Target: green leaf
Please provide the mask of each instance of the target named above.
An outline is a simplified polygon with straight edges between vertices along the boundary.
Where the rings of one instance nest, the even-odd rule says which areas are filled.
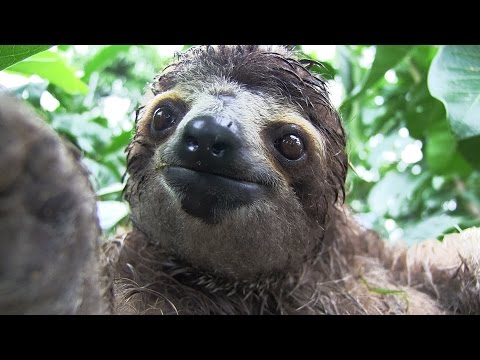
[[[411,139],[407,138],[403,138],[399,137],[395,132],[384,137],[383,141],[372,150],[368,156],[367,160],[369,165],[373,168],[381,168],[381,166],[385,164],[384,153],[387,152],[393,152],[399,155],[397,150],[403,148],[410,143],[411,143]]]
[[[323,79],[328,80],[333,80],[335,77],[336,72],[335,69],[329,62],[325,61],[320,61],[321,66],[315,65],[309,69],[311,72],[317,74],[321,75]]]
[[[453,228],[460,223],[460,218],[451,216],[444,214],[437,214],[431,216],[427,218],[420,219],[420,221],[414,225],[405,227],[404,230],[404,238],[406,242],[410,245],[417,242],[429,239],[433,239],[445,234],[446,231]]]
[[[308,69],[312,72],[312,73],[320,75],[323,79],[327,80],[331,80],[335,79],[336,71],[332,64],[327,61],[319,61],[316,57],[314,53],[308,54],[310,53],[305,53],[302,48],[302,56],[300,57],[307,59],[311,59],[320,63],[320,65],[315,64]]]
[[[460,139],[464,139],[480,135],[480,46],[464,46],[457,45],[442,47],[433,61],[428,74],[428,84],[431,94],[443,102],[447,110],[448,117],[454,134]]]
[[[426,154],[426,159],[429,164],[429,168],[434,175],[448,175],[453,174],[462,176],[466,176],[472,172],[472,167],[464,158],[457,148],[457,145],[455,140],[451,134],[443,132],[439,132],[429,135],[431,136],[427,139]]]
[[[99,218],[101,228],[104,230],[110,229],[127,216],[129,212],[129,206],[125,203],[117,201],[97,201],[97,214]]]
[[[338,45],[337,49],[339,68],[339,72],[341,79],[343,85],[347,94],[350,94],[354,86],[353,76],[353,72],[352,55],[347,46],[343,45]]]
[[[78,94],[76,93],[86,94],[89,90],[87,85],[78,78],[75,74],[76,70],[66,64],[65,60],[61,57],[59,53],[49,52],[43,52],[32,56],[29,58],[12,66],[7,70],[11,72],[30,75],[37,75],[60,87],[66,92],[70,94]]]
[[[406,295],[405,291],[402,290],[392,289],[383,288],[371,286],[363,276],[362,277],[361,275],[360,280],[367,288],[370,292],[375,293],[381,295]]]
[[[368,203],[371,210],[374,213],[378,216],[382,216],[388,213],[389,214],[394,217],[398,217],[400,214],[408,212],[409,202],[413,197],[417,189],[428,180],[429,175],[427,173],[423,173],[417,176],[412,175],[409,173],[399,173],[394,171],[390,171],[378,182],[373,187],[368,195]]]
[[[455,139],[449,128],[447,123],[439,123],[438,125],[430,129],[429,130],[426,140],[426,159],[432,171],[437,174],[443,174],[449,169],[451,161],[456,153],[457,144]]]
[[[462,176],[466,176],[471,173],[472,168],[459,151],[459,147],[456,140],[451,132],[450,128],[446,122],[441,122],[428,129],[426,140],[426,157],[429,167],[433,174],[438,175],[445,175],[454,174]],[[470,152],[476,156],[477,149],[471,149],[466,152]]]
[[[86,157],[82,158],[82,162],[86,167],[89,171],[91,175],[91,180],[95,190],[98,191],[103,188],[104,188],[113,183],[121,181],[120,177],[117,176],[110,168],[105,165],[94,160]]]
[[[64,52],[68,50],[68,49],[72,47],[72,45],[58,45],[58,49]]]
[[[126,52],[130,49],[131,45],[111,45],[101,49],[92,59],[87,62],[84,69],[85,73],[83,78],[87,80],[94,71],[100,71],[106,67],[114,62],[117,58],[118,54]]]
[[[367,90],[371,88],[381,79],[382,79],[387,71],[393,68],[404,59],[407,54],[415,47],[413,46],[387,45],[376,46],[376,55],[370,70],[362,84],[353,90],[353,94],[346,100],[344,104],[351,101],[356,98],[365,94]]]
[[[53,45],[0,45],[0,71],[7,68],[12,65],[20,61],[38,53],[48,49]]]
[[[462,177],[466,177],[473,172],[473,167],[472,169],[471,163],[467,162],[467,161],[462,153],[462,148],[461,146],[463,142],[460,142],[457,151],[452,158],[449,164],[449,169],[445,172],[448,174],[454,174],[458,175]]]
[[[81,114],[68,114],[54,115],[52,119],[52,127],[57,131],[70,136],[82,150],[93,156],[94,155],[102,154],[102,151],[106,144],[108,144],[111,139],[111,132],[107,129],[95,122],[92,118],[93,113],[88,112]]]
[[[469,163],[475,167],[475,168],[480,169],[480,134],[479,136],[475,136],[467,139],[461,140],[458,145],[459,145],[459,149],[465,159],[469,161]]]
[[[377,45],[375,58],[369,73],[361,88],[360,93],[371,87],[384,76],[386,72],[390,69],[394,68],[411,50],[414,47],[412,46],[386,45],[382,45],[378,47]]]
[[[425,132],[429,130],[431,126],[440,122],[447,124],[445,109],[442,103],[431,96],[425,80],[408,89],[409,99],[405,104],[406,108],[406,124],[411,136],[420,139],[425,136]]]
[[[132,131],[125,131],[111,139],[109,145],[104,149],[103,153],[106,154],[114,152],[125,149],[130,142],[130,141],[132,137]]]

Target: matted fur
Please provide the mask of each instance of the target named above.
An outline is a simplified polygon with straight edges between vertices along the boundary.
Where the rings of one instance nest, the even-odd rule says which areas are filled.
[[[80,165],[80,154],[72,147],[65,144],[56,133],[31,111],[14,98],[0,94],[0,142],[2,147],[0,157],[0,314],[98,314],[108,312],[105,293],[110,291],[107,277],[102,277],[100,244],[101,234],[96,213],[95,195],[88,179],[88,172]]]
[[[291,51],[282,47],[242,46],[208,46],[190,49],[155,79],[151,86],[152,96],[147,97],[146,107],[152,97],[179,88],[189,92],[210,92],[220,96],[228,85],[214,85],[222,82],[235,84],[248,91],[283,102],[313,124],[324,144],[325,156],[303,176],[286,176],[310,229],[311,245],[302,263],[282,270],[258,274],[255,278],[224,274],[202,268],[204,264],[197,259],[197,265],[193,265],[177,251],[161,245],[155,238],[163,234],[146,235],[137,229],[127,236],[120,254],[116,292],[118,313],[205,314],[357,314],[474,313],[479,311],[478,262],[470,260],[466,266],[463,242],[432,243],[432,248],[444,247],[450,267],[440,266],[438,258],[427,255],[421,245],[409,249],[400,245],[389,247],[375,234],[360,227],[342,205],[347,164],[345,149],[345,134],[338,115],[329,102],[325,82],[307,70]],[[128,169],[130,176],[127,188],[127,199],[131,200],[141,189],[148,189],[149,165],[163,148],[149,138],[145,130],[144,107],[137,114],[138,130],[128,150]],[[477,230],[471,230],[473,246],[478,249],[479,243]],[[250,219],[252,229],[266,225]],[[225,231],[239,231],[234,226]]]

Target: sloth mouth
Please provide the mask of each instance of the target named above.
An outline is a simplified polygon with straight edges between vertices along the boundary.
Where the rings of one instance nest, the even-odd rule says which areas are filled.
[[[224,179],[242,183],[247,183],[259,185],[263,185],[265,184],[244,178],[241,178],[236,176],[223,173],[220,173],[212,171],[208,171],[192,168],[189,167],[176,165],[176,166],[172,165],[168,167],[171,168],[175,168],[187,170],[197,173],[201,175],[211,176],[210,179],[213,179],[214,176],[224,178]]]
[[[183,210],[189,214],[200,219],[205,222],[211,224],[219,223],[225,214],[234,209],[251,204],[256,200],[265,196],[267,189],[265,185],[249,181],[233,178],[223,175],[200,171],[178,166],[169,166],[164,169],[164,176],[167,183],[179,196]]]

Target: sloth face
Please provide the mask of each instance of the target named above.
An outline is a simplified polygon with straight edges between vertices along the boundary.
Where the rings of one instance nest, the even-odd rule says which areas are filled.
[[[248,278],[296,267],[312,254],[322,241],[327,214],[343,189],[346,163],[343,132],[338,117],[329,104],[323,82],[314,77],[283,48],[275,48],[241,47],[198,48],[189,52],[154,81],[151,95],[138,113],[136,135],[129,148],[127,197],[132,209],[132,222],[153,242],[157,242],[174,255],[201,269],[239,278]]]

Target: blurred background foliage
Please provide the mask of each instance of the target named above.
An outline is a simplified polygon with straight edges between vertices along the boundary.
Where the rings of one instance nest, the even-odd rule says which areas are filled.
[[[302,56],[318,60],[324,65],[312,69],[328,80],[333,104],[341,111],[349,138],[348,149],[351,165],[347,181],[347,201],[361,222],[391,240],[404,239],[410,244],[423,239],[432,238],[480,224],[480,46],[322,46],[300,45],[295,48]],[[128,206],[122,199],[125,168],[124,150],[132,135],[135,110],[141,101],[143,91],[148,82],[174,58],[174,52],[184,50],[191,46],[134,46],[126,45],[104,46],[17,46],[0,46],[0,86],[28,102],[62,136],[77,146],[84,155],[84,163],[91,173],[91,180],[98,197],[98,208],[101,225],[108,236],[128,226]]]

